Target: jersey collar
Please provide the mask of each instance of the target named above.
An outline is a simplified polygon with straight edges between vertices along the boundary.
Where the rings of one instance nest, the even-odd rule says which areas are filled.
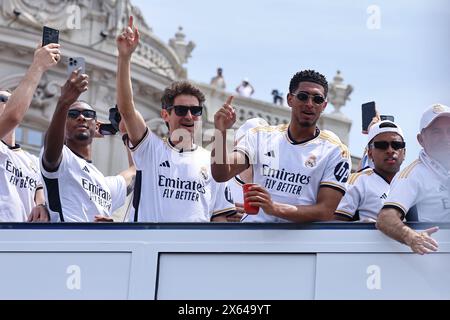
[[[172,142],[170,138],[168,138],[167,141],[170,147],[174,150],[180,153],[193,152],[197,150],[198,148],[198,146],[194,144],[193,143],[193,148],[186,150],[182,148],[181,149],[177,148],[175,144]]]
[[[13,145],[15,146],[11,146],[2,140],[1,141],[2,143],[7,146],[10,150],[17,151],[21,149],[21,146],[18,144]]]
[[[88,160],[84,158],[84,157],[77,153],[72,150],[71,149],[72,153],[73,153],[80,158],[84,160],[89,163],[92,163],[92,160]]]
[[[234,178],[237,183],[241,186],[243,186],[245,183],[241,178],[239,175],[236,175]]]
[[[389,184],[391,184],[383,175],[378,172],[377,171],[376,169],[372,169],[374,173],[381,177],[381,178]]]
[[[287,129],[287,133],[286,133],[288,140],[291,144],[296,145],[304,144],[313,140],[317,138],[320,134],[320,129],[316,127],[316,129],[314,137],[311,138],[303,141],[295,141],[292,137],[290,131],[290,125]]]

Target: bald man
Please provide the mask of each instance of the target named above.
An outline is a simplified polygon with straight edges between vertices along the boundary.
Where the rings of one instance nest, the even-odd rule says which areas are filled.
[[[81,74],[76,69],[61,90],[61,95],[45,138],[44,147],[41,153],[41,170],[44,180],[45,192],[52,221],[71,222],[84,222],[113,221],[110,217],[114,211],[124,204],[126,195],[135,175],[134,166],[130,165],[129,169],[116,176],[106,177],[92,164],[92,140],[98,135],[96,111],[87,103],[78,100],[79,96],[88,89],[89,80],[87,75]]]

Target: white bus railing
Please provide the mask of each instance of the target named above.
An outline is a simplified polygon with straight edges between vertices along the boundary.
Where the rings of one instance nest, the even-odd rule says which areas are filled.
[[[0,224],[0,299],[214,299],[445,299],[450,299],[450,224],[440,224],[441,230],[432,236],[441,244],[437,253],[424,256],[413,254],[407,247],[388,238],[369,224],[349,223],[285,224],[67,224]],[[417,229],[429,228],[430,224],[410,224]]]

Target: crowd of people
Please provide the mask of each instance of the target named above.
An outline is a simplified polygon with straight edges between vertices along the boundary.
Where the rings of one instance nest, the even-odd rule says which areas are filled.
[[[129,26],[117,38],[118,53],[116,84],[116,102],[121,116],[120,129],[125,146],[123,155],[129,158],[129,168],[115,176],[105,177],[92,162],[92,140],[100,135],[96,112],[92,106],[80,99],[80,95],[89,89],[89,76],[76,69],[62,88],[39,159],[29,154],[15,144],[14,130],[21,122],[31,102],[34,93],[43,74],[60,62],[60,46],[54,43],[36,49],[33,62],[22,81],[13,92],[0,91],[0,150],[2,177],[0,181],[0,220],[4,222],[109,222],[114,211],[124,205],[127,195],[133,194],[129,220],[136,222],[250,222],[273,223],[336,221],[374,222],[379,230],[421,254],[438,251],[438,243],[430,236],[439,229],[434,227],[419,233],[406,225],[405,221],[450,222],[450,108],[439,103],[426,109],[422,116],[417,140],[423,148],[417,161],[401,171],[406,151],[405,135],[399,125],[391,121],[374,118],[368,133],[367,154],[371,165],[352,175],[349,150],[333,132],[318,129],[317,123],[327,106],[328,83],[325,76],[313,70],[305,70],[295,73],[290,81],[286,101],[291,110],[291,121],[288,125],[271,126],[261,118],[249,119],[237,131],[233,138],[235,143],[232,150],[227,149],[227,136],[236,123],[236,114],[231,95],[214,116],[215,135],[211,153],[194,143],[194,134],[200,124],[206,98],[201,90],[188,81],[176,81],[164,90],[161,102],[161,117],[168,127],[168,136],[162,139],[152,132],[135,106],[131,78],[131,59],[140,42],[140,35],[130,16]],[[240,94],[251,95],[254,90],[247,80],[236,89]],[[225,88],[221,68],[214,82],[220,87]],[[258,208],[259,214],[248,214],[244,204]],[[251,184],[244,196],[242,187]]]

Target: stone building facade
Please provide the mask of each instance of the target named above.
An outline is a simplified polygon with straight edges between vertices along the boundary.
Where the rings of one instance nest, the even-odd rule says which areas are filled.
[[[32,60],[35,48],[40,43],[43,25],[59,29],[63,56],[60,64],[46,73],[41,82],[23,122],[16,132],[17,140],[27,149],[37,154],[42,146],[43,137],[53,113],[60,90],[67,78],[67,61],[69,57],[84,57],[86,61],[86,71],[90,77],[90,88],[81,98],[94,106],[98,113],[99,120],[106,121],[108,117],[108,108],[115,106],[115,81],[117,52],[114,39],[127,22],[129,15],[134,15],[136,24],[140,26],[142,42],[133,58],[132,79],[136,105],[152,130],[160,134],[166,131],[164,123],[160,118],[160,99],[163,91],[173,80],[188,79],[188,73],[184,65],[188,60],[195,46],[192,41],[187,42],[181,28],[177,31],[172,39],[165,43],[155,35],[145,20],[139,8],[132,6],[129,0],[43,0],[39,1],[25,0],[0,0],[0,89],[15,89]],[[290,110],[286,107],[245,97],[236,97],[235,101],[238,117],[237,127],[248,118],[259,116],[268,120],[270,124],[288,123],[290,118]],[[107,137],[95,141],[93,151],[93,160],[100,170],[108,174],[115,174],[127,166],[127,159],[124,147],[119,137]],[[334,113],[324,115],[318,125],[323,129],[333,130],[347,145],[351,122],[339,109],[348,98],[350,88],[342,86],[342,79],[338,73],[329,92],[335,94],[334,103],[331,95],[330,99],[337,108]],[[207,84],[197,83],[205,94],[207,99],[205,116],[203,120],[205,146],[211,134],[214,114],[230,93],[214,89]]]

